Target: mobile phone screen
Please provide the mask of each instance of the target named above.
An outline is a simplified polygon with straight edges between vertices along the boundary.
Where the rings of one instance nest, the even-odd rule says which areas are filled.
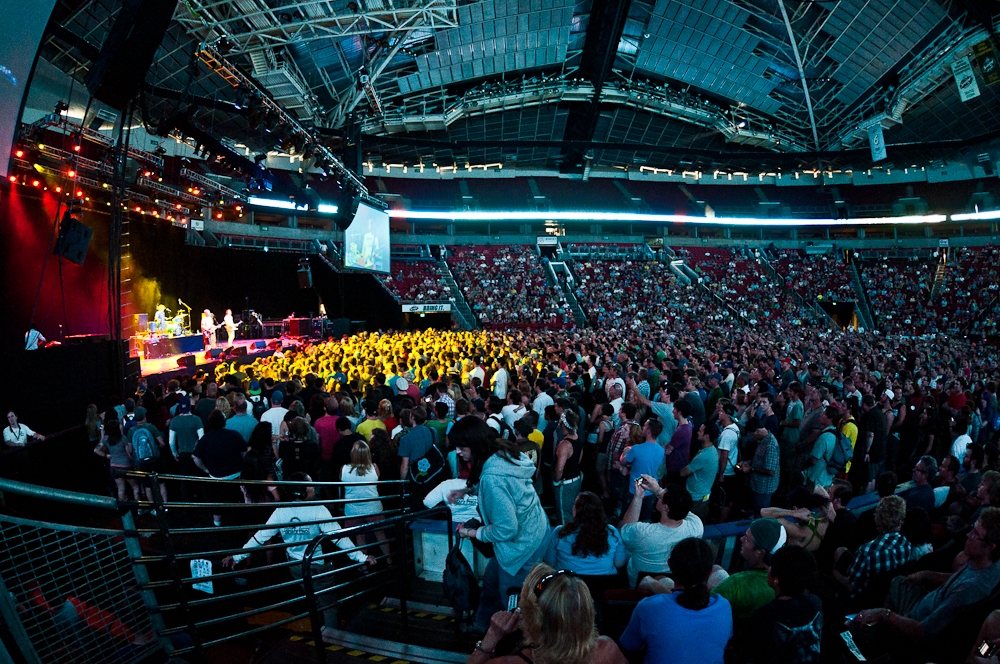
[[[507,611],[512,612],[517,608],[519,600],[519,594],[512,594],[508,596]]]

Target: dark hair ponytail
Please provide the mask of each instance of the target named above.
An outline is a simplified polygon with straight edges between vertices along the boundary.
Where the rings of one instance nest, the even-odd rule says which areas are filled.
[[[707,584],[714,562],[714,557],[711,547],[702,538],[685,538],[674,547],[669,560],[672,575],[675,582],[684,588],[677,598],[678,605],[690,610],[698,611],[706,608],[709,603],[710,595]]]

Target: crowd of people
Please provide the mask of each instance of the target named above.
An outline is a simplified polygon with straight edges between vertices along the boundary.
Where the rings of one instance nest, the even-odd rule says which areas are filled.
[[[497,328],[549,329],[571,327],[573,323],[572,313],[561,292],[549,284],[537,253],[524,246],[473,246],[454,247],[446,260],[470,307],[484,327]]]
[[[390,291],[403,302],[448,300],[453,297],[450,287],[445,282],[443,274],[434,260],[393,260],[392,265],[393,269],[390,275],[379,277]]]
[[[838,629],[847,614],[857,647],[870,655],[891,650],[895,659],[927,647],[979,615],[1000,578],[1000,412],[995,395],[999,373],[991,348],[948,337],[903,338],[789,327],[781,337],[706,317],[698,327],[608,325],[590,330],[365,333],[318,343],[239,366],[222,363],[215,376],[195,376],[149,389],[107,414],[94,451],[108,456],[119,497],[129,495],[128,469],[162,469],[164,462],[183,474],[232,479],[320,478],[357,482],[365,477],[406,480],[412,509],[441,502],[475,507],[479,520],[460,522],[459,536],[493,546],[472,630],[484,635],[472,657],[492,659],[504,634],[520,628],[537,661],[613,661],[624,651],[646,651],[646,661],[736,661],[813,662],[824,649],[844,647]],[[635,605],[631,620],[614,639],[598,639],[592,628],[577,632],[573,660],[551,659],[569,645],[534,639],[545,593],[568,593],[593,610],[605,600],[571,579],[554,581],[570,572],[583,580],[614,576]],[[751,518],[741,541],[744,571],[720,570],[704,537],[706,525]],[[853,498],[879,494],[874,508],[857,517],[847,506]],[[381,504],[360,513],[343,513],[344,524],[380,518]],[[505,611],[510,587],[523,587],[521,611]],[[247,485],[245,500],[276,500],[265,487]],[[357,486],[349,495],[374,506],[379,496]]]
[[[916,256],[905,258],[876,257],[862,260],[862,279],[871,307],[877,329],[887,334],[897,335],[908,334],[912,335],[933,334],[938,332],[937,320],[928,304],[935,275],[935,266],[933,262]]]
[[[803,298],[836,301],[852,301],[857,298],[847,266],[837,253],[825,254],[808,254],[799,250],[780,250],[776,259],[771,264],[786,280],[786,284]]]

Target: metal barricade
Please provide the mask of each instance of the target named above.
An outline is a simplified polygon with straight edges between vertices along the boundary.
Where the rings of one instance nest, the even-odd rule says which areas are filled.
[[[34,664],[48,664],[89,662],[94,664],[139,662],[156,651],[170,648],[169,641],[161,639],[156,632],[155,601],[151,593],[141,590],[146,578],[136,574],[130,562],[139,552],[124,536],[124,530],[56,524],[0,515],[0,611],[24,657]],[[0,480],[0,488],[9,494],[17,494],[100,510],[114,518],[118,503],[112,499],[49,489],[7,480]],[[127,514],[124,522],[132,522]]]
[[[390,533],[392,551],[380,540],[346,547],[337,553],[364,552],[379,564],[373,572],[343,555],[329,554],[330,569],[356,596],[410,577],[413,561],[409,529],[402,525],[430,514],[407,510],[407,481],[371,481],[381,489],[382,521],[341,529],[338,514],[344,505],[377,499],[348,500],[341,498],[258,503],[245,502],[240,490],[249,487],[290,489],[312,486],[319,495],[334,495],[346,483],[222,480],[134,472],[126,479],[137,482],[137,500],[119,502],[112,498],[56,490],[0,479],[0,491],[28,497],[33,501],[59,501],[76,507],[70,511],[86,525],[47,522],[0,515],[0,612],[30,663],[88,662],[126,664],[142,660],[157,649],[180,656],[308,618],[310,611],[298,560],[284,553],[293,546],[305,548],[309,541],[282,541],[270,545],[264,537],[252,552],[258,560],[250,568],[224,569],[218,564],[228,556],[248,552],[242,548],[252,535],[316,525],[334,539],[363,537],[381,530]],[[317,520],[281,522],[274,510],[290,507],[324,507]],[[181,484],[193,485],[205,502],[163,500],[166,495],[181,495]],[[213,514],[223,513],[223,525],[213,524]],[[165,495],[159,491],[162,483],[169,488]]]

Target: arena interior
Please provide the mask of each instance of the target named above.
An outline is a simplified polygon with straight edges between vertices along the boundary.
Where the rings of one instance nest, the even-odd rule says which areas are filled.
[[[985,0],[0,0],[0,186],[4,439],[0,460],[0,664],[244,663],[814,664],[996,664],[1000,650],[1000,243],[1000,1]]]

